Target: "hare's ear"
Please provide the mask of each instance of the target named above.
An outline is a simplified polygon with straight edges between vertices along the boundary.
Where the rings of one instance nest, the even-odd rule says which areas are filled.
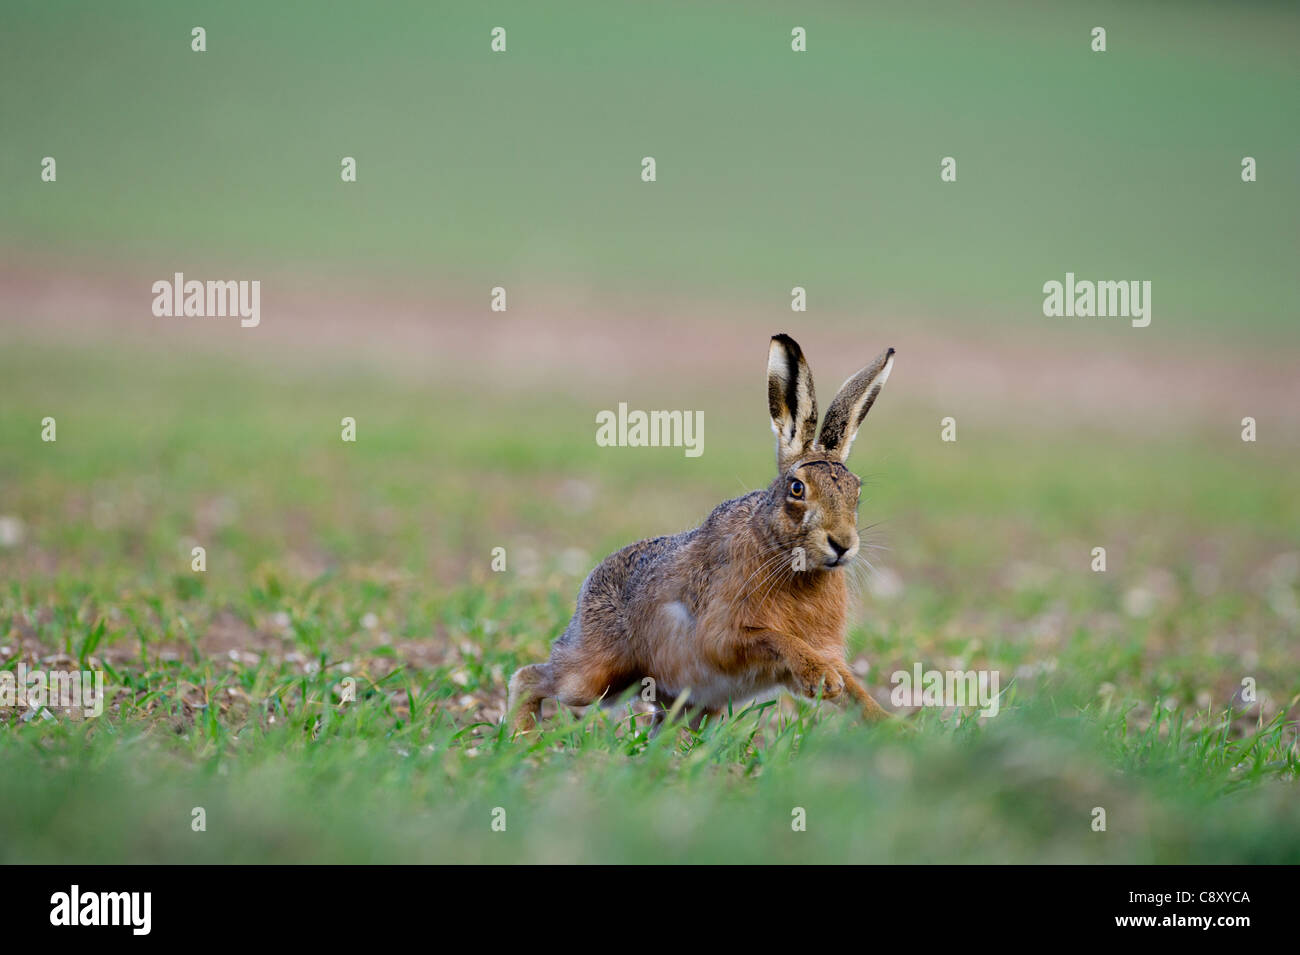
[[[786,334],[778,334],[772,338],[769,351],[768,370],[768,400],[773,430],[776,436],[776,449],[778,469],[783,472],[809,449],[815,441],[818,412],[812,376],[798,344]]]
[[[830,456],[845,462],[862,423],[888,378],[893,364],[895,351],[890,347],[872,363],[845,382],[829,407],[819,436],[819,446]]]

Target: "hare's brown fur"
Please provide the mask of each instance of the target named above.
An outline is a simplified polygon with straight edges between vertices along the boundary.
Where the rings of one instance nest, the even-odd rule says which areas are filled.
[[[892,361],[892,349],[845,385],[830,408],[820,440],[813,439],[817,416],[811,377],[798,346],[784,335],[775,337],[769,361],[769,404],[777,437],[779,474],[769,487],[720,504],[698,528],[673,536],[645,540],[616,551],[593,570],[581,588],[574,617],[554,645],[549,662],[522,667],[510,681],[509,709],[517,731],[533,727],[546,697],[574,707],[614,698],[651,677],[657,702],[669,707],[684,691],[697,714],[717,714],[731,702],[739,703],[782,687],[801,696],[848,697],[870,719],[886,715],[844,662],[848,598],[843,566],[858,552],[857,509],[861,481],[843,465],[856,431],[887,377]]]

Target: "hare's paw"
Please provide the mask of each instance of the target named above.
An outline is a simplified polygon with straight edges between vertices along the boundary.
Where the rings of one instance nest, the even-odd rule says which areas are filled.
[[[815,698],[820,694],[823,699],[830,700],[838,698],[844,691],[845,687],[844,679],[833,664],[822,664],[809,667],[801,675],[799,681],[801,694],[810,698]]]

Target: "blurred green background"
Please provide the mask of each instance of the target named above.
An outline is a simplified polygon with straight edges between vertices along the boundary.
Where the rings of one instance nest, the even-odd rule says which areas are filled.
[[[1156,287],[1155,338],[1187,326],[1218,336],[1294,335],[1297,183],[1298,18],[1292,4],[770,3],[339,4],[15,2],[7,5],[1,40],[5,240],[27,251],[123,256],[167,274],[176,262],[229,260],[265,271],[362,272],[507,286],[525,281],[762,302],[782,298],[795,283],[814,289],[818,309],[856,312],[873,303],[940,315],[965,312],[1017,322],[1040,318],[1042,282],[1063,275],[1150,279]],[[44,154],[59,160],[58,188],[45,187],[35,173]],[[359,182],[344,189],[338,176],[341,156],[359,160]],[[489,29],[507,27],[508,52],[490,54]],[[958,182],[939,183],[941,157],[957,158]],[[1259,182],[1242,184],[1239,161],[1257,158]],[[657,159],[658,182],[641,184],[639,160]],[[192,26],[207,28],[208,52],[190,52]],[[808,52],[790,52],[792,26],[808,30]],[[1090,29],[1107,28],[1108,52],[1091,52]]]
[[[1,712],[0,834],[4,861],[1300,861],[1295,709],[1300,693],[1300,394],[1295,296],[1300,12],[1287,4],[352,4],[8,3],[0,48],[0,668],[104,666],[113,691],[103,718],[36,720]],[[624,543],[693,526],[718,502],[772,478],[763,374],[768,335],[786,329],[804,344],[826,404],[838,383],[890,344],[899,364],[854,450],[874,567],[857,573],[848,655],[883,702],[895,668],[996,668],[1011,691],[995,721],[930,710],[906,716],[919,732],[873,732],[800,702],[654,742],[615,716],[558,714],[538,740],[509,744],[496,729],[510,670],[544,656],[593,563]],[[628,405],[704,411],[705,454],[595,446],[595,412]],[[262,320],[153,318],[151,285],[179,271],[191,278],[261,280]],[[1154,320],[1044,318],[1041,287],[1069,271],[1082,278],[1151,280]],[[519,820],[507,839],[487,828],[498,804]],[[807,839],[788,832],[793,805],[812,807]],[[211,808],[209,832],[190,832],[192,806]],[[343,677],[359,680],[358,702],[339,705]],[[359,182],[340,182],[341,157],[357,158]],[[940,418],[957,418],[958,442],[939,441]],[[342,416],[357,418],[358,442],[339,441]],[[939,182],[941,157],[957,158],[957,182]],[[57,158],[58,182],[40,182],[41,157]],[[1242,156],[1257,158],[1259,182],[1240,181]],[[794,285],[808,289],[809,312],[790,312]],[[489,52],[493,26],[507,28],[507,53]],[[207,547],[208,571],[190,572],[193,545]],[[207,29],[207,53],[190,52],[191,27]],[[658,182],[640,181],[641,157],[656,157]],[[1108,808],[1110,832],[1090,830],[1095,806]],[[1107,28],[1108,52],[1090,51],[1092,27]],[[508,289],[509,311],[488,310],[496,285]],[[507,547],[509,572],[490,572],[495,546]],[[1097,545],[1109,550],[1105,575],[1088,570]],[[1259,441],[1240,441],[1245,415],[1259,420]],[[792,27],[807,29],[808,52],[790,51]],[[57,418],[58,442],[39,440],[44,416]]]

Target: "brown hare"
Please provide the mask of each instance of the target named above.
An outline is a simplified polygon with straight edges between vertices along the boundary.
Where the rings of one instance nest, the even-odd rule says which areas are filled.
[[[720,504],[697,529],[642,541],[611,554],[591,572],[580,589],[575,615],[554,644],[549,662],[524,666],[510,679],[507,717],[517,732],[535,727],[545,697],[576,707],[614,698],[651,677],[657,701],[668,707],[684,692],[698,719],[784,687],[795,695],[850,701],[871,721],[888,716],[845,664],[845,641],[848,595],[844,569],[859,551],[857,512],[861,480],[844,466],[854,438],[891,372],[895,351],[891,348],[844,383],[828,409],[819,434],[813,379],[798,343],[783,333],[771,339],[768,363],[768,403],[776,439],[777,477],[768,487]]]

